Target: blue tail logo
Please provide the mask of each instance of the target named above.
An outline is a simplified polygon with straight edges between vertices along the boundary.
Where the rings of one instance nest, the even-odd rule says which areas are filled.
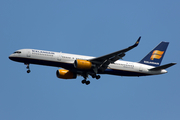
[[[163,58],[169,43],[170,42],[161,42],[158,46],[154,48],[151,52],[144,57],[139,63],[145,64],[153,66],[160,66],[161,62]]]

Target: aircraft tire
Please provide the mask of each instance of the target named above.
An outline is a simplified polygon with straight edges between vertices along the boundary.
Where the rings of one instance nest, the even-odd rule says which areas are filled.
[[[86,85],[89,85],[90,83],[90,81],[86,81]]]
[[[81,80],[82,84],[86,83],[86,80],[82,80],[82,82]]]
[[[100,79],[100,75],[98,75],[97,74],[96,79]]]
[[[27,69],[27,73],[30,73],[32,71],[28,70]]]

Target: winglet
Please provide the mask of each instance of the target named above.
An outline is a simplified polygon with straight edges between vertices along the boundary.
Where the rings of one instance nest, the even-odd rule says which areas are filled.
[[[139,42],[140,42],[141,36],[140,36],[137,41],[136,41],[134,45],[133,45],[128,48],[132,48],[131,49],[137,46],[138,46]]]
[[[137,46],[139,44],[141,37],[142,36],[140,36],[134,45]]]

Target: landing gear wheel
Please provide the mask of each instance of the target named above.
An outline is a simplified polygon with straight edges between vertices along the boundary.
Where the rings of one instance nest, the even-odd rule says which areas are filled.
[[[90,81],[86,81],[86,85],[89,85],[90,83]]]
[[[27,73],[30,73],[32,71],[28,70],[27,69]]]
[[[86,83],[86,80],[82,80],[82,82],[81,80],[82,84]]]
[[[96,75],[92,75],[92,78],[96,78]]]
[[[82,84],[84,84],[89,85],[90,83],[90,81],[82,80],[82,82],[81,80]]]
[[[100,79],[100,75],[98,75],[97,74],[96,79]]]

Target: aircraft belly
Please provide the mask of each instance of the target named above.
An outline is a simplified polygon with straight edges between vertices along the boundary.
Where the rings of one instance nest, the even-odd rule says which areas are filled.
[[[67,69],[73,69],[74,68],[74,64],[70,63],[65,63],[54,60],[55,61],[49,60],[40,59],[30,58],[16,57],[14,57],[13,60],[14,61],[26,63],[33,64],[44,65],[48,66],[61,67]]]

